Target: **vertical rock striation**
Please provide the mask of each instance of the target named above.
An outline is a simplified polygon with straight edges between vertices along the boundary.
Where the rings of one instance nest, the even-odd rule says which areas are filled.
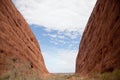
[[[120,69],[120,0],[98,0],[92,13],[90,17],[85,30],[83,34],[79,49],[79,50],[76,61],[76,73],[78,73],[82,75],[85,75],[93,71],[103,72],[111,72],[116,69]]]
[[[12,3],[12,1],[10,0],[0,0],[0,75],[1,75],[7,72],[17,70],[22,73],[29,73],[29,72],[37,70],[38,72],[43,74],[48,72],[45,66],[43,58],[41,54],[41,52],[37,41],[31,30],[26,22],[22,16],[15,7]]]

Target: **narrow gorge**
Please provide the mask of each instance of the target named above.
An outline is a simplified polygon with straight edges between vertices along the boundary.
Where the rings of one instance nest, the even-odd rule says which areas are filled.
[[[45,80],[104,80],[102,79],[82,79],[81,76],[86,76],[94,72],[96,72],[102,74],[106,72],[112,72],[116,70],[120,70],[120,0],[97,0],[97,2],[95,6],[87,24],[80,43],[79,48],[79,49],[76,61],[76,67],[75,74],[71,76],[71,75],[66,77],[66,75],[59,79],[55,79],[50,78]],[[48,71],[45,65],[41,50],[40,49],[38,42],[35,37],[28,24],[18,10],[16,9],[11,0],[0,0],[0,80],[43,80],[39,77],[44,76],[50,74],[51,75]],[[55,77],[52,73],[52,77]],[[106,80],[110,80],[108,79],[103,79]],[[120,78],[118,79],[115,80],[119,80]]]

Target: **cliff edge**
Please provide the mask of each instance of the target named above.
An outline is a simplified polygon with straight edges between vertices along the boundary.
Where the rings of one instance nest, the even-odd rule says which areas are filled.
[[[13,71],[15,73],[13,74],[19,75],[15,72],[24,73],[22,74],[30,73],[34,71],[38,71],[38,73],[45,74],[43,73],[48,73],[47,69],[46,69],[42,55],[37,41],[31,30],[26,22],[23,17],[15,7],[12,2],[11,0],[0,0],[0,76],[4,74],[9,72],[11,75]]]
[[[90,17],[88,23],[87,22],[86,28],[83,34],[81,42],[79,48],[79,50],[76,61],[76,73],[78,73],[82,75],[85,75],[96,71],[102,73],[107,72],[111,72],[117,69],[120,69],[120,1],[118,0],[98,0]]]

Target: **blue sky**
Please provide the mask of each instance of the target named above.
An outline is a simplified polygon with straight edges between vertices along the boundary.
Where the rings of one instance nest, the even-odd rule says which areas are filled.
[[[92,11],[95,4],[96,0],[12,0],[15,5],[24,17],[30,26],[30,27],[35,35],[40,45],[46,66],[49,72],[55,73],[64,72],[74,72],[75,70],[75,64],[76,58],[78,51],[78,49],[82,34],[85,28],[85,26]]]

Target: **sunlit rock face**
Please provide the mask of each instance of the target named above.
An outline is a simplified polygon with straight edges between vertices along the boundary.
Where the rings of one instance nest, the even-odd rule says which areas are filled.
[[[37,41],[31,30],[21,14],[18,11],[13,4],[11,0],[0,0],[0,75],[1,75],[8,72],[17,72],[17,71],[21,73],[29,73],[36,70],[37,71],[40,73],[45,74],[43,73],[48,73],[48,72],[45,66],[43,58],[41,54],[41,52]]]
[[[102,73],[107,72],[111,72],[116,69],[120,69],[120,0],[98,0],[90,17],[83,35],[82,38],[79,49],[78,55],[76,61],[76,73],[83,75],[89,74],[89,73],[97,71]]]

